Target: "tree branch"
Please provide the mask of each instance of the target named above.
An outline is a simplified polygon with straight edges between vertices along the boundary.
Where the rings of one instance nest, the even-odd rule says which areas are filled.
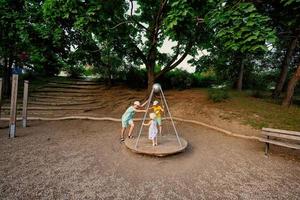
[[[149,29],[140,23],[134,18],[133,13],[133,0],[130,0],[131,8],[130,7],[130,12],[131,20],[139,26],[146,30],[147,31],[151,31]]]
[[[157,47],[158,37],[161,24],[162,20],[163,12],[167,3],[168,0],[162,0],[161,3],[160,7],[158,11],[154,25],[151,31],[151,38],[148,40],[151,40],[151,45],[149,49],[148,58],[148,60],[155,59],[154,57],[153,59],[155,52],[153,51],[157,49]]]
[[[142,53],[142,49],[141,51],[140,49],[134,42],[130,40],[130,43],[132,46],[136,51],[137,55],[141,58],[145,65],[147,63],[147,59],[143,52]]]
[[[155,75],[155,79],[159,78],[161,76],[167,72],[177,67],[186,57],[189,53],[191,49],[193,46],[193,41],[190,41],[188,45],[186,46],[184,54],[175,62],[176,58],[175,61],[174,59],[176,57],[172,57],[174,58],[171,61],[174,60],[174,61],[173,62],[175,63],[170,64],[170,63],[163,69],[157,74]],[[177,56],[176,59],[179,56],[177,54]]]
[[[166,66],[167,68],[171,66],[177,59],[179,55],[180,51],[180,47],[179,49],[180,45],[178,41],[178,44],[176,46],[176,51],[172,59],[168,62]]]

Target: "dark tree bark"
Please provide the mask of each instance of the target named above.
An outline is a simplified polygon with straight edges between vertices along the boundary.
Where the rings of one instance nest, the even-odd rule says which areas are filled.
[[[241,63],[241,65],[238,78],[237,83],[237,89],[238,91],[242,91],[243,85],[244,67],[245,69],[245,60],[243,59]]]
[[[147,66],[147,88],[149,95],[152,89],[152,87],[155,81],[155,75],[154,70],[155,66],[155,62],[151,63],[149,63],[145,66]]]
[[[11,69],[13,62],[12,64],[12,59],[10,59],[6,57],[5,59],[4,57],[4,61],[3,76],[3,95],[7,97],[10,95],[11,87]]]
[[[280,75],[278,80],[274,91],[273,92],[272,96],[273,98],[277,98],[279,97],[281,93],[285,82],[287,77],[289,66],[289,64],[292,58],[294,50],[297,44],[298,40],[298,39],[296,36],[290,43],[287,49],[286,53],[282,62],[281,67]]]
[[[113,84],[112,75],[111,68],[110,66],[107,70],[107,74],[106,81],[107,79],[106,83],[109,89],[110,88],[111,88]]]
[[[300,62],[293,76],[290,80],[288,84],[288,86],[286,94],[284,99],[282,103],[282,106],[290,106],[292,102],[292,98],[294,94],[294,90],[297,84],[300,79]]]

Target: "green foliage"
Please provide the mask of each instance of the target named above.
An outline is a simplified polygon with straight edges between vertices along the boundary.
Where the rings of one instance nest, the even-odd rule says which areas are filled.
[[[205,88],[210,87],[214,84],[216,83],[216,78],[214,74],[212,73],[190,73],[184,70],[179,69],[175,69],[167,73],[157,81],[162,84],[163,88],[170,89],[179,89],[181,90],[190,88],[195,87],[201,87]]]
[[[193,76],[193,86],[196,87],[208,88],[217,83],[217,79],[216,74],[211,71],[207,71],[209,72],[203,72],[201,73],[197,72],[192,74]]]
[[[300,3],[300,0],[281,0],[280,2],[284,4],[284,6],[286,6],[290,5],[294,3]]]
[[[94,73],[93,74],[93,69],[89,68],[85,68],[84,72],[83,73],[84,76],[88,77],[93,75]]]
[[[173,1],[170,5],[170,9],[166,17],[163,22],[165,27],[164,32],[173,40],[177,40],[179,39],[181,34],[185,31],[182,27],[183,24],[188,25],[187,21],[192,21],[195,17],[195,12],[193,8],[189,4],[187,0],[176,0],[178,1]],[[187,29],[192,27],[185,27]],[[180,29],[181,31],[178,30]]]
[[[0,61],[9,60],[11,65],[14,60],[17,65],[29,67],[32,71],[29,77],[44,75],[51,76],[59,74],[60,70],[65,69],[73,77],[96,74],[105,79],[118,79],[125,80],[131,87],[144,87],[147,83],[147,72],[134,68],[128,71],[125,66],[137,66],[146,65],[148,70],[154,65],[154,76],[172,69],[172,65],[184,54],[194,56],[193,64],[197,66],[197,73],[193,74],[180,70],[174,70],[160,76],[159,81],[167,88],[209,87],[214,84],[221,84],[225,82],[233,85],[238,74],[241,61],[245,59],[244,88],[261,91],[273,84],[279,73],[274,67],[279,66],[289,40],[299,35],[299,0],[261,1],[230,1],[226,0],[210,1],[192,1],[184,0],[164,1],[136,0],[133,8],[137,11],[129,14],[131,7],[130,1],[117,0],[111,1],[66,1],[50,0],[40,1],[26,0],[22,1],[0,0]],[[175,45],[170,52],[164,53],[159,51],[166,39],[172,40]],[[199,49],[206,50],[211,53],[198,59]],[[297,62],[300,48],[296,48],[292,62]],[[19,55],[24,52],[28,58],[22,60]],[[91,65],[92,69],[84,70],[84,65]],[[163,2],[167,5],[161,10]],[[201,23],[203,17],[206,23]],[[281,39],[278,41],[275,35]]]
[[[208,95],[209,99],[216,103],[218,102],[222,102],[230,98],[229,94],[227,89],[212,89],[208,90]]]
[[[144,88],[147,86],[147,81],[146,83],[147,77],[147,73],[145,69],[138,69],[133,67],[129,69],[129,70],[126,74],[126,83],[129,87],[137,89]]]
[[[264,96],[262,91],[260,90],[255,90],[251,91],[251,96],[257,98],[263,98]]]
[[[72,66],[68,66],[64,67],[64,69],[71,78],[78,78],[83,76],[86,70],[85,71],[85,66],[81,64],[77,64],[79,65]]]
[[[176,69],[166,73],[164,76],[157,80],[162,86],[165,89],[177,89],[181,90],[188,89],[194,87],[201,87],[206,88],[210,87],[215,84],[216,84],[216,78],[214,74],[210,72],[208,73],[190,73],[184,70],[178,69]],[[126,74],[125,81],[129,87],[134,88],[144,88],[147,86],[146,77],[147,79],[147,74],[145,69],[140,69],[132,67],[129,71],[121,71],[117,73],[119,74],[115,76],[118,80],[122,81],[122,74]]]
[[[276,39],[275,33],[273,29],[269,26],[270,18],[266,16],[260,14],[252,3],[241,3],[231,4],[221,0],[216,9],[212,10],[206,17],[205,20],[208,25],[214,32],[216,39],[220,41],[224,45],[225,49],[236,52],[244,54],[263,52],[267,52],[267,43],[274,43]]]
[[[166,73],[163,79],[163,83],[162,83],[164,88],[171,88],[184,89],[191,88],[193,84],[193,76],[189,73],[186,71],[178,69],[176,69],[167,73]]]
[[[28,71],[27,71],[23,74],[20,76],[23,80],[27,80],[31,81],[36,79],[37,78],[37,74],[31,70],[30,70]]]

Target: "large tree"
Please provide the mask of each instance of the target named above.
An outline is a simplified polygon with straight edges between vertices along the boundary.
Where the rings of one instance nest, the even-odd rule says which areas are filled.
[[[124,42],[126,45],[126,50],[131,60],[138,63],[142,62],[145,66],[147,70],[148,84],[148,89],[150,89],[155,81],[156,80],[167,72],[175,68],[190,54],[195,54],[195,44],[201,36],[201,9],[197,10],[194,8],[200,8],[206,1],[196,1],[178,0],[174,1],[162,0],[158,1],[146,0],[129,0],[129,12],[123,16],[125,16],[124,22],[120,21],[116,22],[115,28],[124,28],[129,31],[129,35],[124,38],[119,37],[117,42]],[[166,40],[171,41],[175,44],[172,48],[170,53],[164,53],[160,51],[160,49]],[[163,67],[158,69],[158,64]]]
[[[298,83],[300,79],[300,62],[299,62],[297,67],[292,77],[289,81],[287,89],[284,100],[283,99],[282,105],[285,106],[290,106],[292,102],[292,100],[294,93],[295,88]]]
[[[104,77],[109,85],[111,84],[111,77],[116,68],[119,68],[126,53],[124,42],[119,40],[119,38],[127,38],[129,33],[125,28],[118,29],[114,22],[124,20],[124,14],[128,8],[126,3],[122,0],[108,1],[66,1],[46,0],[43,6],[45,20],[51,22],[56,22],[58,26],[62,28],[67,33],[65,37],[69,38],[68,48],[70,49],[70,53],[67,62],[70,67],[80,64],[93,66],[95,72],[100,72]]]
[[[272,26],[276,29],[276,33],[280,40],[279,45],[283,46],[277,49],[283,54],[280,66],[279,65],[280,73],[272,96],[275,98],[279,97],[282,91],[286,81],[289,70],[289,67],[293,65],[292,62],[295,52],[299,51],[300,27],[300,0],[271,0],[273,1],[265,0],[248,0],[254,3],[259,11],[264,14],[269,16],[272,20]]]
[[[67,58],[68,48],[68,43],[66,35],[64,31],[61,27],[57,26],[54,20],[51,24],[49,21],[45,21],[42,6],[45,1],[29,0],[18,1],[12,0],[0,0],[0,31],[1,35],[0,46],[0,59],[3,65],[4,89],[4,94],[9,95],[10,87],[10,80],[13,63],[20,67],[25,67],[37,72],[49,75],[56,75],[59,71],[59,66],[62,66],[63,58]]]
[[[215,9],[212,9],[206,16],[205,20],[211,29],[212,33],[214,34],[212,39],[215,46],[222,46],[218,49],[225,50],[224,54],[229,55],[230,53],[232,58],[239,66],[239,72],[237,75],[237,89],[242,91],[243,79],[246,67],[246,63],[249,63],[251,58],[255,55],[262,54],[268,51],[268,44],[273,43],[276,38],[273,30],[269,25],[270,19],[266,16],[260,14],[252,3],[245,3],[237,1],[233,1],[229,2],[224,0],[217,3]]]
[[[0,44],[0,59],[1,63],[0,63],[3,67],[4,87],[4,94],[8,95],[10,90],[10,78],[12,71],[12,67],[13,63],[18,61],[19,59],[18,55],[22,52],[22,30],[24,27],[24,18],[26,17],[21,14],[24,12],[24,1],[0,0],[0,37],[1,35]]]

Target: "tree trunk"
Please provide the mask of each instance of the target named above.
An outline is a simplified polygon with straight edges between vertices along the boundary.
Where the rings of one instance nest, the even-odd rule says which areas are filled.
[[[9,97],[11,89],[11,73],[12,59],[5,58],[4,60],[3,77],[3,95],[7,97]]]
[[[241,63],[241,65],[238,78],[237,85],[237,89],[238,91],[242,91],[243,83],[244,68],[245,63],[244,58]]]
[[[279,79],[277,82],[275,89],[273,92],[272,97],[274,98],[278,98],[280,95],[282,91],[284,84],[285,83],[288,72],[289,64],[291,59],[293,55],[293,53],[298,41],[298,39],[296,36],[290,43],[287,50],[284,58],[281,65],[281,69]]]
[[[106,85],[107,83],[108,88],[111,88],[113,83],[112,78],[112,74],[111,69],[109,66],[107,69],[107,70]]]
[[[292,98],[294,94],[294,90],[297,84],[300,79],[300,64],[299,64],[296,70],[296,71],[290,81],[289,80],[287,91],[284,99],[282,103],[282,106],[290,106],[292,102]]]
[[[152,87],[155,81],[155,77],[154,70],[155,62],[154,64],[152,63],[148,65],[147,70],[147,77],[148,79],[147,86],[148,91],[149,95],[152,89]]]

